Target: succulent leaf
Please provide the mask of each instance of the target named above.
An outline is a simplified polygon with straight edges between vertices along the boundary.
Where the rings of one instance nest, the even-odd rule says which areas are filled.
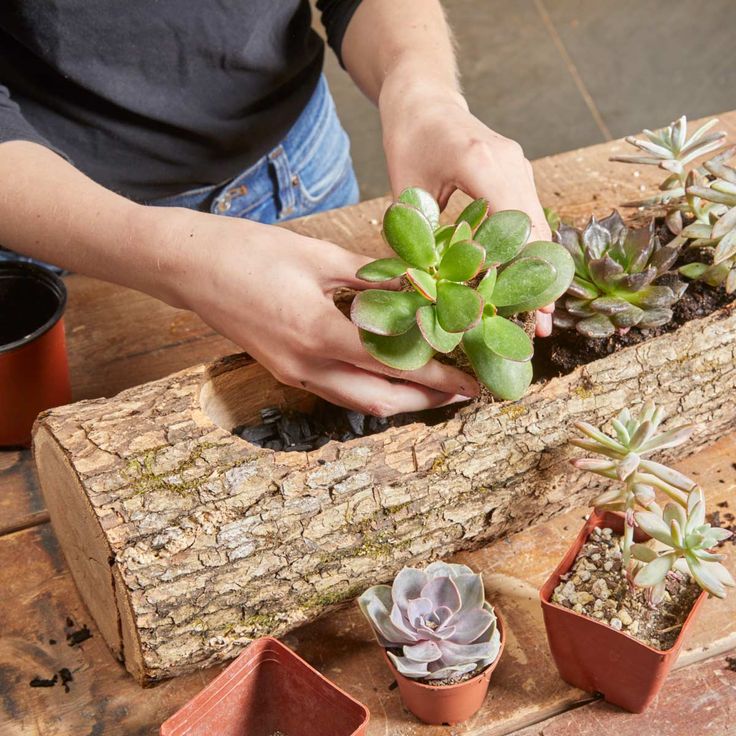
[[[371,289],[359,293],[353,301],[351,308],[351,319],[359,328],[370,331],[378,335],[395,336],[405,333],[415,324],[415,317],[417,309],[427,303],[426,299],[416,292],[406,292]]]
[[[437,295],[437,283],[433,276],[427,272],[420,269],[409,268],[406,272],[407,279],[417,292],[426,299],[432,301],[436,301]]]
[[[458,217],[456,223],[467,222],[473,231],[478,227],[485,218],[488,212],[489,204],[487,199],[483,198],[479,198],[469,203],[464,209]]]
[[[409,266],[401,258],[392,257],[375,260],[361,267],[356,273],[356,277],[369,282],[382,282],[394,279],[404,274]]]
[[[439,265],[439,274],[441,278],[457,282],[468,281],[477,275],[484,263],[485,257],[485,251],[483,247],[471,241],[461,241],[453,244],[446,250]]]
[[[506,263],[517,255],[527,240],[531,232],[531,221],[525,213],[517,210],[503,210],[495,213],[482,222],[475,234],[475,241],[481,244],[486,250],[486,265]]]
[[[479,293],[468,286],[450,281],[439,281],[437,289],[437,301],[436,306],[438,322],[442,328],[448,332],[465,332],[477,324],[481,317],[484,302]]]
[[[435,264],[437,259],[433,229],[425,215],[417,209],[409,205],[400,202],[390,205],[384,216],[383,225],[384,235],[388,243],[402,260],[410,265],[419,268],[427,268]]]
[[[473,239],[473,232],[468,222],[460,221],[455,227],[449,241],[450,246],[458,242],[469,241]]]
[[[477,290],[487,304],[491,304],[492,295],[496,282],[498,273],[496,268],[492,267],[487,270],[479,284]]]
[[[430,224],[433,229],[437,228],[439,224],[440,213],[440,209],[438,204],[432,195],[420,188],[416,187],[409,187],[399,195],[398,200],[417,209],[423,214]]]
[[[451,333],[444,330],[439,324],[437,319],[436,308],[431,304],[418,308],[416,316],[417,324],[424,338],[435,351],[442,353],[448,353],[455,349],[459,344],[462,338],[462,332]]]
[[[489,349],[501,357],[516,362],[523,362],[531,360],[533,353],[533,345],[531,340],[524,330],[515,323],[500,316],[483,317],[484,340]]]
[[[483,325],[480,325],[463,334],[462,346],[478,378],[496,398],[504,400],[516,400],[522,397],[529,386],[533,377],[531,361],[523,362],[510,361],[498,355],[489,349],[485,342]]]
[[[416,324],[405,333],[395,336],[383,336],[362,329],[359,331],[362,344],[369,354],[385,365],[396,369],[410,371],[423,367],[434,356],[434,351],[423,337],[419,328]]]
[[[533,257],[525,257],[513,261],[499,273],[495,286],[492,298],[494,305],[498,307],[514,307],[532,302],[554,282],[557,274],[556,269],[549,263],[541,258]]]

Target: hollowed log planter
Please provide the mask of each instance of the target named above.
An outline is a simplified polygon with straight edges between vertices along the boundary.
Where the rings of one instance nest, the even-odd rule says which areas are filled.
[[[309,396],[277,384],[263,369],[240,355],[124,391],[114,398],[81,402],[44,413],[35,426],[35,456],[48,509],[79,590],[112,650],[140,682],[175,675],[234,656],[251,639],[288,630],[349,599],[374,583],[391,579],[402,566],[479,546],[590,499],[590,480],[568,467],[570,422],[581,418],[598,425],[626,405],[636,410],[647,397],[655,397],[677,424],[687,419],[700,425],[687,449],[692,452],[736,427],[736,314],[726,309],[532,388],[520,402],[465,406],[446,422],[432,426],[419,423],[305,453],[281,453],[252,446],[229,432],[234,426],[258,419],[258,408],[275,405],[307,407]]]
[[[707,594],[703,591],[693,605],[673,646],[667,650],[658,650],[623,632],[615,630],[607,624],[551,602],[551,597],[561,578],[572,567],[580,550],[595,527],[611,527],[616,534],[623,535],[624,525],[622,516],[607,512],[592,514],[575,541],[540,591],[540,596],[549,645],[561,677],[570,684],[588,692],[601,694],[605,700],[633,713],[642,713],[657,695],[677,657],[687,635]],[[646,541],[646,536],[636,541]]]

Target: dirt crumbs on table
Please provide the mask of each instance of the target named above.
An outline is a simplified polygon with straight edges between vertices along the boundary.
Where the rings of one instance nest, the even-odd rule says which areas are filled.
[[[726,510],[729,504],[725,501],[717,504],[719,508],[708,515],[707,520],[710,525],[714,527],[720,527],[732,532],[732,537],[718,542],[717,546],[722,546],[728,543],[732,544],[736,544],[736,515]]]
[[[736,656],[726,656],[725,661],[726,659],[726,667],[729,671],[736,672]]]
[[[66,622],[66,639],[69,646],[72,647],[77,646],[92,637],[92,633],[85,623],[78,629],[72,617],[67,617]]]
[[[68,683],[72,682],[74,678],[69,668],[63,667],[50,678],[44,678],[36,676],[29,682],[29,686],[33,688],[46,688],[55,686],[59,681],[67,694],[71,691]]]
[[[700,593],[700,587],[688,577],[677,574],[668,576],[664,600],[655,609],[649,606],[644,589],[629,587],[622,570],[622,553],[620,547],[620,537],[608,528],[596,528],[583,546],[571,570],[563,576],[552,597],[553,602],[605,623],[617,630],[628,634],[656,649],[667,650],[673,646],[692,606]]]

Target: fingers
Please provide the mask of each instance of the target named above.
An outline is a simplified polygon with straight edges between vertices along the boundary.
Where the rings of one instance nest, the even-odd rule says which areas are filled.
[[[368,371],[422,385],[447,394],[459,394],[469,398],[479,395],[480,388],[476,380],[456,367],[440,363],[433,359],[420,369],[412,371],[402,371],[388,367],[370,356],[361,343],[357,330],[342,314],[335,310],[335,314],[323,321],[323,350],[324,354],[341,361],[361,368]]]
[[[333,250],[329,259],[324,260],[329,263],[329,271],[325,272],[326,280],[326,292],[331,293],[340,288],[351,288],[357,290],[363,290],[372,288],[377,289],[397,290],[401,288],[401,282],[399,278],[394,279],[384,282],[369,282],[361,279],[356,276],[357,271],[363,266],[376,259],[364,255],[351,252],[338,246],[333,246]]]
[[[375,374],[345,363],[333,362],[322,368],[312,376],[307,376],[300,383],[308,390],[331,402],[363,413],[384,417],[399,413],[420,411],[466,400],[467,397],[454,395],[432,389],[413,383],[396,383]]]
[[[539,309],[536,314],[536,319],[535,334],[539,337],[548,337],[552,331],[552,314]]]

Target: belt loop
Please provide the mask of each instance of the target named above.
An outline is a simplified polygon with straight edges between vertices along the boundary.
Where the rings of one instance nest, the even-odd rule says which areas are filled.
[[[287,155],[285,150],[281,144],[268,154],[269,161],[275,170],[278,187],[277,197],[278,201],[279,211],[278,215],[280,219],[288,217],[294,214],[296,206],[296,201],[294,181],[295,176],[291,171]]]

